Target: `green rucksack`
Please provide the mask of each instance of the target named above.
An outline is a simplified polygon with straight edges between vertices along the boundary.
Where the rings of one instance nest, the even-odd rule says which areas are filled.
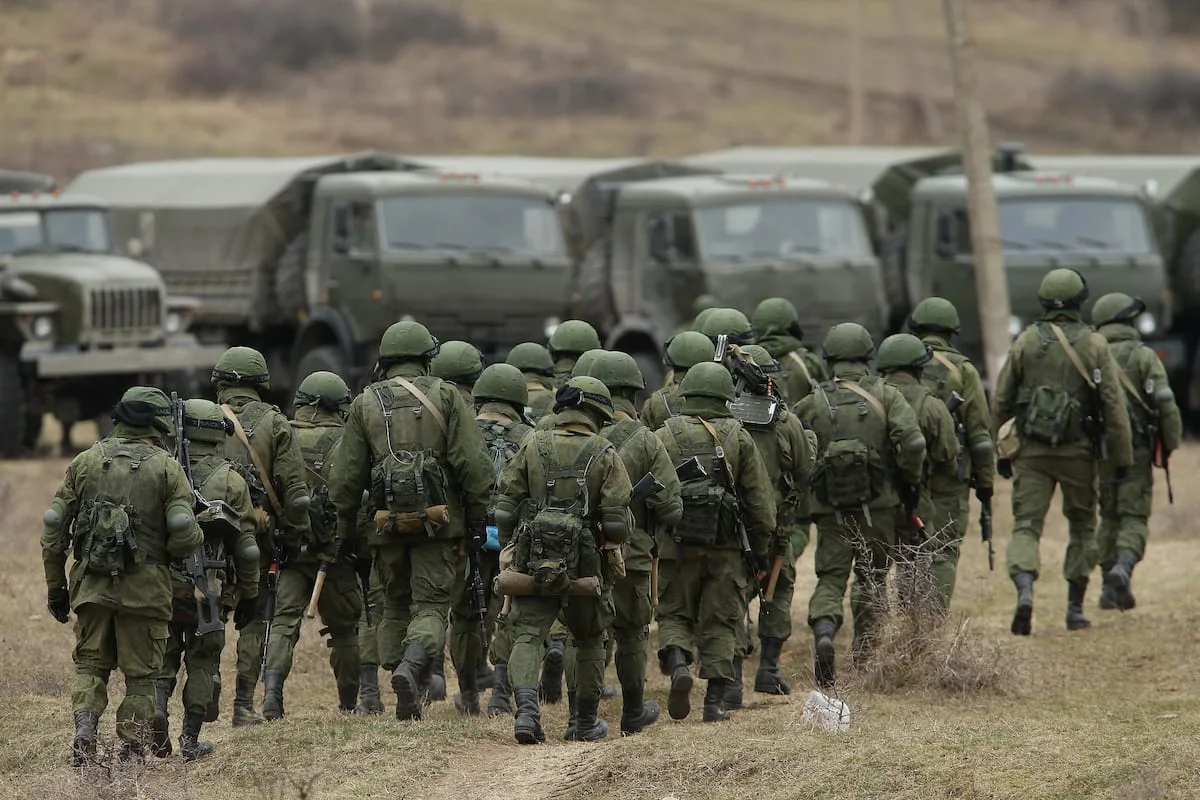
[[[710,433],[687,417],[671,417],[664,424],[684,463],[695,457],[708,474],[681,479],[682,515],[673,536],[675,543],[691,546],[712,547],[723,541],[729,541],[736,528],[736,499],[720,478],[720,467],[716,466],[716,443]]]
[[[1094,379],[1088,377],[1086,369],[1079,360],[1073,343],[1056,323],[1038,323],[1034,328],[1040,340],[1037,361],[1030,371],[1039,382],[1031,388],[1022,388],[1018,394],[1018,434],[1022,440],[1035,441],[1055,446],[1075,443],[1084,437],[1084,410],[1076,392],[1068,391],[1067,386],[1077,386],[1080,380],[1099,381],[1098,369]],[[1045,336],[1045,327],[1049,327],[1052,336]]]
[[[117,581],[128,569],[145,563],[146,555],[138,545],[135,531],[139,512],[130,499],[137,482],[139,470],[154,457],[167,455],[161,449],[139,442],[116,443],[106,440],[97,444],[101,457],[101,471],[96,494],[82,503],[75,523],[74,556],[86,574],[108,576]]]
[[[488,522],[486,529],[487,533],[486,549],[493,552],[500,552],[498,528],[494,522],[496,506],[499,496],[499,477],[504,468],[520,448],[520,445],[531,429],[527,424],[515,421],[504,423],[493,420],[476,420],[492,458],[493,484],[488,506],[487,516]],[[519,434],[514,437],[513,432]]]
[[[865,379],[860,383],[837,379],[818,387],[829,413],[827,424],[821,424],[822,414],[813,423],[826,434],[824,438],[828,443],[818,459],[813,479],[813,494],[820,503],[840,511],[866,508],[883,492],[887,484],[888,474],[884,459],[876,444],[887,437],[887,417],[883,404],[876,394],[877,379]]]
[[[340,442],[344,433],[344,428],[331,426],[298,427],[293,426],[299,443],[305,467],[305,478],[310,497],[309,515],[310,527],[313,541],[319,544],[328,544],[336,538],[337,524],[336,509],[330,500],[327,480],[324,470],[333,457],[336,447]]]

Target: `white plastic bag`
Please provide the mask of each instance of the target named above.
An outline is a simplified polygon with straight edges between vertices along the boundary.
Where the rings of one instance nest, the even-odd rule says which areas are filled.
[[[844,701],[830,697],[816,690],[810,692],[805,701],[802,715],[802,719],[817,729],[829,732],[847,732],[850,727],[850,708]]]

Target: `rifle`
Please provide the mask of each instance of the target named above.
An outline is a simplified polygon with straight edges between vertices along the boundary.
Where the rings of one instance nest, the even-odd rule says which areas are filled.
[[[260,668],[260,679],[265,680],[267,665],[267,660],[274,616],[277,602],[279,566],[281,548],[277,545],[274,549],[271,562],[267,574],[267,601],[264,616],[265,625]]]
[[[223,630],[225,626],[221,616],[220,595],[209,586],[206,570],[210,568],[224,568],[224,562],[213,562],[208,559],[206,541],[202,541],[195,551],[183,559],[183,566],[193,584],[193,593],[197,608],[197,637]],[[184,431],[183,402],[176,392],[172,392],[170,400],[176,434],[175,441],[175,457],[183,470],[194,496],[194,512],[199,509],[208,510],[208,503],[195,488],[191,470],[188,440]]]
[[[952,391],[950,397],[944,402],[954,421],[956,438],[959,443],[959,452],[956,464],[956,473],[959,481],[965,483],[968,477],[967,470],[967,456],[968,448],[965,424],[959,417],[957,412],[966,401],[957,391]]]
[[[651,472],[647,472],[632,488],[630,503],[642,502],[666,487]],[[657,539],[647,519],[647,529],[650,534],[652,543],[651,550],[651,575],[650,598],[652,607],[657,607],[658,601],[658,579],[659,553]]]
[[[469,573],[468,580],[468,586],[472,602],[472,612],[476,618],[484,660],[485,660],[490,638],[487,625],[487,618],[488,608],[486,591],[480,568],[479,555],[485,547],[486,540],[475,533],[467,547]]]
[[[734,519],[738,534],[742,560],[755,588],[761,605],[767,602],[764,588],[759,575],[759,568],[749,541],[747,529],[743,518],[740,501],[738,500],[731,476],[728,471],[724,448],[717,442],[714,450],[713,470],[718,481],[723,484],[732,498]]]
[[[1173,504],[1174,500],[1169,463],[1170,453],[1163,445],[1163,441],[1160,427],[1155,425],[1153,435],[1152,466],[1160,468],[1163,470],[1167,486],[1169,504]]]
[[[991,506],[991,498],[985,501],[981,501],[980,521],[981,535],[982,541],[987,544],[988,552],[988,559],[989,571],[993,571],[995,555],[993,544],[992,511]]]
[[[1091,417],[1090,433],[1094,450],[1100,461],[1107,461],[1109,457],[1106,424],[1103,401],[1101,394],[1101,382],[1102,376],[1100,368],[1096,368],[1093,372],[1091,384],[1094,408],[1094,413]]]
[[[371,584],[370,569],[358,572],[359,579],[362,587],[364,615],[367,627],[371,627],[372,623],[371,606],[369,597]]]
[[[330,566],[330,562],[326,561],[322,561],[318,569],[309,603],[304,614],[306,618],[311,619],[315,618],[317,613],[319,601],[325,584]],[[335,538],[334,542],[335,554],[340,548],[341,538]]]

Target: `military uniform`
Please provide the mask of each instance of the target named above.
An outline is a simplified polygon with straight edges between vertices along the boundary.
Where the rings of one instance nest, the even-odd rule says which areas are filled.
[[[551,335],[548,342],[548,350],[554,361],[554,383],[556,388],[565,384],[570,378],[576,362],[582,354],[590,350],[600,350],[602,346],[598,333],[588,322],[572,319],[560,323]]]
[[[465,566],[458,545],[468,531],[484,527],[492,478],[487,451],[470,409],[453,386],[428,375],[428,364],[437,351],[437,341],[417,322],[400,322],[388,328],[381,341],[379,365],[384,374],[352,403],[328,492],[337,510],[338,538],[352,539],[365,489],[369,491],[379,524],[368,542],[385,592],[377,643],[382,666],[392,670],[392,685],[397,694],[397,718],[420,719],[420,684],[429,681],[432,656],[444,649],[448,614],[456,571]]]
[[[110,435],[73,459],[44,517],[45,526],[41,540],[49,611],[61,624],[69,621],[70,610],[76,612],[74,661],[76,672],[71,694],[76,729],[73,745],[73,764],[80,767],[94,756],[97,724],[108,704],[108,680],[113,669],[120,669],[125,678],[126,694],[117,712],[117,733],[122,742],[122,757],[143,753],[155,706],[155,678],[162,667],[172,613],[172,591],[168,561],[193,554],[204,540],[193,513],[194,496],[183,469],[160,445],[163,436],[174,436],[169,402],[161,390],[135,386],[126,392],[112,414],[116,423]],[[75,555],[69,582],[65,569],[68,553]]]
[[[818,536],[815,565],[818,582],[810,601],[808,617],[816,645],[815,669],[818,685],[831,686],[835,679],[833,638],[843,619],[843,600],[851,571],[856,575],[851,598],[857,656],[867,656],[871,648],[876,609],[882,601],[893,546],[900,503],[895,484],[915,486],[920,483],[925,454],[925,441],[913,410],[898,391],[870,375],[869,362],[875,351],[869,333],[860,325],[844,322],[830,329],[822,349],[834,378],[821,384],[797,406],[797,414],[817,433],[819,454],[813,481],[813,507]]]
[[[514,640],[509,667],[517,707],[514,733],[518,742],[529,745],[543,740],[536,682],[549,629],[561,613],[578,649],[576,726],[572,738],[591,740],[606,737],[607,727],[597,715],[605,661],[604,637],[614,615],[611,591],[613,572],[601,549],[620,546],[627,538],[631,483],[613,444],[596,434],[601,422],[611,418],[612,402],[608,390],[595,378],[575,377],[557,393],[555,430],[535,432],[502,470],[495,515],[502,545],[513,544],[513,569],[529,583],[531,593],[513,596],[510,623]],[[589,578],[596,591],[589,595],[568,593],[575,582]],[[517,521],[520,507],[527,502],[532,509]]]
[[[552,412],[554,397],[554,362],[546,348],[536,343],[528,342],[516,345],[509,353],[506,363],[520,369],[525,378],[527,394],[526,415],[529,419],[536,421]]]
[[[689,368],[700,362],[711,361],[714,355],[714,346],[708,337],[696,331],[686,331],[675,336],[667,344],[663,361],[671,371],[665,386],[654,392],[645,402],[639,416],[643,424],[652,431],[657,430],[668,418],[679,415],[682,410],[683,401],[678,392],[678,387]]]
[[[371,559],[367,593],[364,598],[363,609],[358,628],[358,642],[361,666],[359,681],[359,702],[355,712],[361,714],[382,714],[383,709],[378,680],[378,670],[380,665],[379,626],[384,600],[382,578],[378,572],[379,566]],[[365,540],[370,541],[370,527],[375,525],[372,512]]]
[[[996,383],[994,423],[999,426],[1013,418],[1022,445],[1012,465],[1014,530],[1007,553],[1008,569],[1019,594],[1012,624],[1013,634],[1030,635],[1033,609],[1032,586],[1040,571],[1039,546],[1044,521],[1056,486],[1061,487],[1063,512],[1068,521],[1069,540],[1062,573],[1069,584],[1067,626],[1072,631],[1091,626],[1082,611],[1089,575],[1097,561],[1095,537],[1096,487],[1099,442],[1105,441],[1116,479],[1127,477],[1132,459],[1131,426],[1116,368],[1106,341],[1082,320],[1079,309],[1087,294],[1086,284],[1076,271],[1056,268],[1045,277],[1038,293],[1046,313],[1017,337]]]

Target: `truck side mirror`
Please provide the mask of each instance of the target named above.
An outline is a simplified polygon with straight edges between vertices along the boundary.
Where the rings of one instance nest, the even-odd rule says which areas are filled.
[[[670,263],[670,247],[666,222],[664,218],[657,216],[650,219],[648,224],[649,242],[649,252],[655,262],[662,264]]]
[[[331,247],[334,253],[347,254],[349,250],[349,207],[345,205],[340,205],[334,208],[333,219],[333,234]]]
[[[956,251],[954,239],[954,223],[952,215],[945,211],[940,211],[937,216],[936,227],[936,238],[935,251],[938,256],[945,259],[952,258]]]

